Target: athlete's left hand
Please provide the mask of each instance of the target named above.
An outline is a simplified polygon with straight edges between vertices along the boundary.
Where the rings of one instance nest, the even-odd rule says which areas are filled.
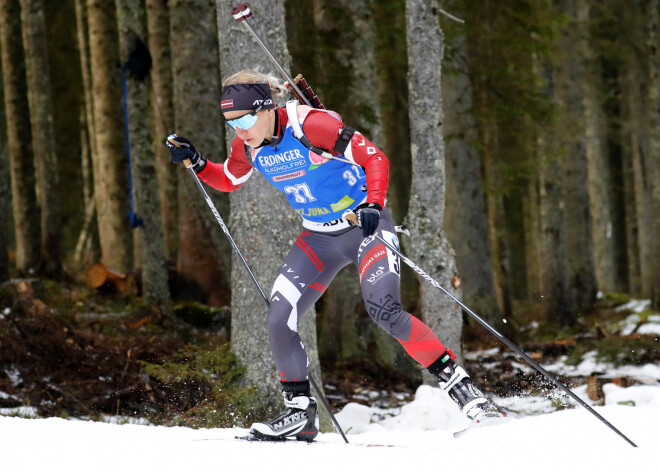
[[[353,212],[357,215],[358,227],[362,228],[363,237],[368,237],[374,234],[378,227],[380,216],[380,211],[382,211],[382,207],[377,203],[363,203],[355,208]]]

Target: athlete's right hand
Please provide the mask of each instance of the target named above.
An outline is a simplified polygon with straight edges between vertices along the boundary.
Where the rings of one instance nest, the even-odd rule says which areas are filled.
[[[191,141],[186,138],[173,134],[167,137],[166,144],[170,151],[173,163],[181,163],[187,160],[189,160],[194,171],[198,173],[206,167],[207,160],[203,155],[196,150]]]

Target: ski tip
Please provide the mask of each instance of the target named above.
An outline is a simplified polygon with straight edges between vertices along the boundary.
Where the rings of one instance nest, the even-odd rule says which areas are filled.
[[[478,428],[482,428],[488,426],[500,425],[510,421],[512,419],[505,415],[495,417],[488,417],[480,419],[476,419],[472,422],[464,429],[453,433],[454,438],[458,438],[464,435],[469,432]]]

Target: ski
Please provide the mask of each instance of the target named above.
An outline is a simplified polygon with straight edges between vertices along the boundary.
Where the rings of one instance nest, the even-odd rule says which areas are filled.
[[[268,443],[272,443],[276,444],[281,443],[302,443],[310,445],[318,445],[334,443],[336,442],[315,441],[317,440],[311,441],[299,440],[291,438],[267,439],[260,439],[250,434],[249,435],[239,436],[234,437],[239,440],[251,442]],[[398,445],[388,444],[370,444],[354,443],[352,442],[344,444],[346,445],[371,448],[372,447],[398,447]]]
[[[488,417],[488,416],[474,420],[464,429],[453,433],[454,438],[458,438],[473,430],[487,426],[499,425],[507,422],[511,419],[505,415],[503,416],[494,416]]]

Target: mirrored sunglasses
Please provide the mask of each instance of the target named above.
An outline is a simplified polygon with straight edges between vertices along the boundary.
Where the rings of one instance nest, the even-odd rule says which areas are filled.
[[[226,123],[235,130],[238,126],[243,130],[247,130],[251,128],[256,122],[258,118],[257,114],[258,110],[256,110],[249,113],[234,119],[229,120],[225,119]]]

